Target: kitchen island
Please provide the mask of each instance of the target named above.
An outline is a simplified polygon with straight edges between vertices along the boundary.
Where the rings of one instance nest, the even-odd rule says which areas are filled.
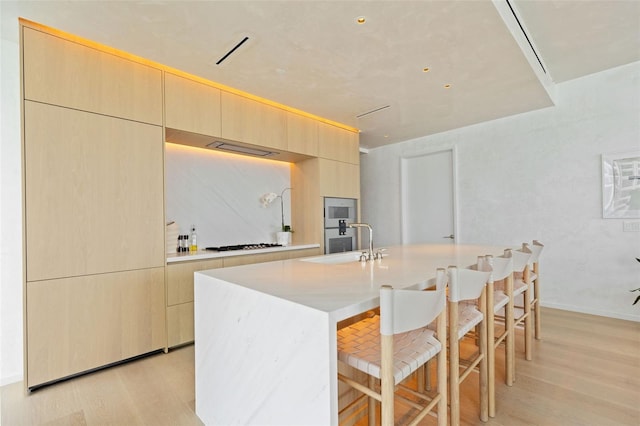
[[[426,288],[438,267],[453,265],[465,267],[475,263],[479,255],[501,255],[506,247],[467,245],[413,245],[388,248],[383,259],[363,263],[358,261],[359,252],[354,252],[195,272],[195,349],[196,413],[206,425],[338,425],[338,401],[336,331],[338,322],[352,317],[378,306],[379,288],[386,284],[399,288]]]

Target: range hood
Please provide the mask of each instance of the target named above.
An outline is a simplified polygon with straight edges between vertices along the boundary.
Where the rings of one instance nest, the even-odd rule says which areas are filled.
[[[215,150],[228,153],[248,156],[270,160],[282,161],[293,163],[312,158],[311,156],[287,151],[274,151],[267,147],[235,141],[213,136],[209,136],[167,127],[165,130],[165,142],[184,145],[211,150]]]
[[[279,154],[278,152],[268,151],[263,149],[246,146],[239,145],[226,142],[222,141],[215,141],[206,145],[206,147],[210,149],[215,149],[237,153],[242,154],[251,155],[261,157],[266,157],[275,155]]]

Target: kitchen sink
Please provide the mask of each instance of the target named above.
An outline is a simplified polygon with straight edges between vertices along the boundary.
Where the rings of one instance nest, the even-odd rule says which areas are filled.
[[[366,253],[366,251],[353,251],[349,252],[346,252],[313,257],[298,259],[306,262],[328,264],[341,264],[346,263],[359,262],[361,257],[362,253]],[[383,258],[387,256],[387,253],[383,253],[382,256]]]
[[[359,251],[355,252],[347,252],[320,256],[298,259],[306,262],[316,263],[327,264],[338,264],[355,262],[359,262],[360,257],[362,252]]]

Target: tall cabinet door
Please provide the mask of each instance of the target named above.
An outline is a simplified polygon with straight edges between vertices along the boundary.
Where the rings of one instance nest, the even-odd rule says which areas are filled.
[[[25,101],[25,182],[27,281],[31,281],[164,266],[163,169],[163,136],[161,127],[29,101]]]

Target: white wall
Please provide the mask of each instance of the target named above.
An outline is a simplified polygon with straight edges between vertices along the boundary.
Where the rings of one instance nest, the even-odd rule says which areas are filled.
[[[21,190],[21,154],[19,81],[19,50],[17,44],[2,39],[1,50],[0,83],[0,258],[0,385],[21,380],[23,373],[22,340],[22,231]]]
[[[640,286],[640,265],[633,259],[640,256],[640,233],[623,232],[623,219],[602,219],[601,172],[601,154],[640,149],[640,62],[631,64],[557,85],[557,106],[375,149],[361,156],[362,220],[372,224],[377,238],[376,246],[397,244],[401,242],[400,158],[456,146],[458,170],[458,243],[515,244],[536,239],[546,244],[541,260],[543,291],[541,304],[552,307],[640,321],[640,307],[630,305],[635,297],[629,290]]]

